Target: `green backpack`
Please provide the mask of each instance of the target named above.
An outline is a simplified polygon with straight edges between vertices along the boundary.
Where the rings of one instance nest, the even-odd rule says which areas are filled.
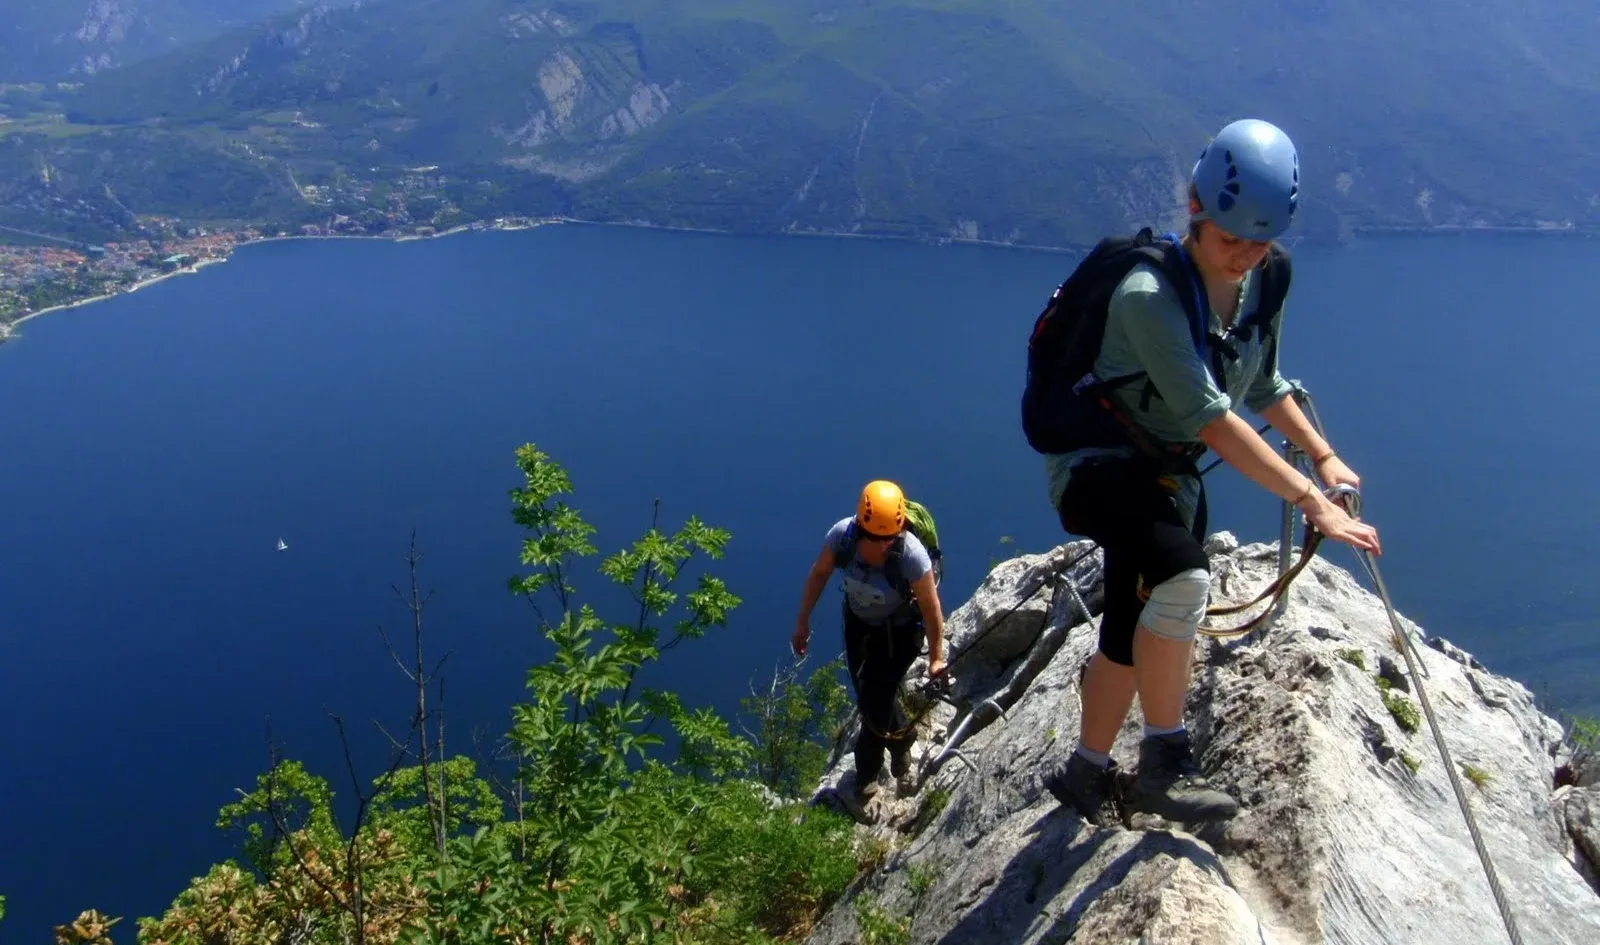
[[[936,524],[933,515],[923,504],[907,498],[906,530],[917,537],[926,549],[933,563],[934,580],[936,588],[942,579],[942,552],[939,546]],[[901,560],[904,554],[905,540],[903,535],[892,544],[884,565],[885,575],[891,586],[903,597],[909,598],[912,592],[902,573]],[[838,563],[841,568],[854,561],[858,537],[856,525],[853,521],[846,534],[844,545],[838,558]]]

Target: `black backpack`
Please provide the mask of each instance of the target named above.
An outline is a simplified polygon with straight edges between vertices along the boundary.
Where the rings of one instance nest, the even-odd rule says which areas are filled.
[[[1021,404],[1023,429],[1029,445],[1041,454],[1064,453],[1087,447],[1135,445],[1147,457],[1162,459],[1181,456],[1190,464],[1203,448],[1159,443],[1119,409],[1108,392],[1145,376],[1145,371],[1103,380],[1092,372],[1104,336],[1110,296],[1130,270],[1142,261],[1154,264],[1182,298],[1197,352],[1210,363],[1217,382],[1225,390],[1222,357],[1237,357],[1227,338],[1208,331],[1200,278],[1175,234],[1169,233],[1158,239],[1148,227],[1133,235],[1102,238],[1054,293],[1036,319],[1028,342],[1026,382]],[[1276,370],[1277,346],[1269,324],[1285,298],[1292,273],[1289,253],[1272,243],[1257,308],[1227,331],[1228,337],[1247,336],[1252,329],[1262,333],[1268,345],[1266,371]],[[1146,380],[1145,403],[1160,393]]]

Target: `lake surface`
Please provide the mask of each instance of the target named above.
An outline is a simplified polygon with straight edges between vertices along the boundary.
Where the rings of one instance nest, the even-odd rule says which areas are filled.
[[[418,242],[284,241],[245,247],[226,265],[30,323],[0,353],[0,618],[9,650],[0,664],[0,754],[8,763],[0,891],[10,898],[5,941],[38,941],[86,907],[126,916],[118,941],[236,846],[213,826],[217,811],[267,767],[267,733],[350,795],[330,711],[346,719],[366,778],[383,763],[372,720],[404,720],[410,696],[377,631],[405,640],[410,619],[390,585],[404,585],[409,534],[418,532],[430,652],[449,652],[447,706],[454,750],[501,735],[528,668],[546,652],[529,607],[504,587],[520,567],[507,490],[519,484],[512,451],[530,440],[567,467],[605,553],[648,528],[655,498],[669,528],[693,514],[734,533],[717,571],[744,600],[727,630],[672,652],[646,681],[731,713],[751,684],[784,660],[804,574],[830,524],[849,513],[866,479],[894,477],[935,511],[946,552],[945,609],[962,603],[998,555],[1046,549],[1062,539],[1017,418],[1025,339],[1035,313],[1074,260],[1057,254],[835,239],[760,239],[569,225]],[[1591,576],[1599,514],[1590,476],[1600,449],[1587,431],[1600,406],[1592,300],[1600,288],[1600,244],[1533,237],[1387,238],[1299,252],[1284,346],[1285,371],[1310,387],[1339,451],[1363,477],[1367,518],[1382,529],[1385,577],[1401,611],[1569,709],[1600,712],[1600,585]],[[1275,501],[1226,468],[1212,475],[1212,524],[1254,541],[1276,537]],[[838,648],[837,590],[831,587],[812,619],[818,653]],[[1329,542],[1325,555],[1355,570],[1349,550]],[[580,592],[603,592],[604,579],[584,572]]]

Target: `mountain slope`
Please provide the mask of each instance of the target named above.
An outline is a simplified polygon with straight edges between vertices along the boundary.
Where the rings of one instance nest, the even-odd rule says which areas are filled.
[[[808,230],[973,238],[1048,245],[1083,244],[1107,230],[1171,220],[1183,178],[1207,136],[1228,119],[1251,113],[1279,122],[1297,139],[1307,180],[1301,234],[1332,237],[1357,227],[1528,226],[1589,228],[1600,225],[1600,125],[1580,119],[1600,109],[1600,67],[1583,51],[1600,45],[1600,14],[1566,0],[1490,0],[1466,7],[1428,0],[1399,7],[1368,0],[1305,3],[1292,19],[1266,0],[1175,6],[1154,17],[1135,8],[1035,0],[796,0],[590,0],[570,4],[505,0],[383,0],[276,20],[91,78],[65,105],[74,123],[118,128],[133,124],[245,143],[261,161],[285,161],[308,180],[342,171],[381,178],[420,163],[489,191],[517,190],[532,179],[544,210],[610,219],[763,231]]]
[[[0,7],[0,82],[41,81],[86,76],[219,34],[228,27],[243,25],[274,14],[312,5],[313,0],[2,0]]]

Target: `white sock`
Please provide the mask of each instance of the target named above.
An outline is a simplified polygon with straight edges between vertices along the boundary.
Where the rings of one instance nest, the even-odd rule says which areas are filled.
[[[1107,768],[1110,763],[1110,754],[1099,752],[1089,749],[1080,743],[1075,749],[1075,753],[1098,766],[1102,768]]]
[[[1185,726],[1182,722],[1177,726],[1173,728],[1162,728],[1153,726],[1146,722],[1143,727],[1143,736],[1147,738],[1153,736],[1176,734],[1181,733],[1185,731]]]

